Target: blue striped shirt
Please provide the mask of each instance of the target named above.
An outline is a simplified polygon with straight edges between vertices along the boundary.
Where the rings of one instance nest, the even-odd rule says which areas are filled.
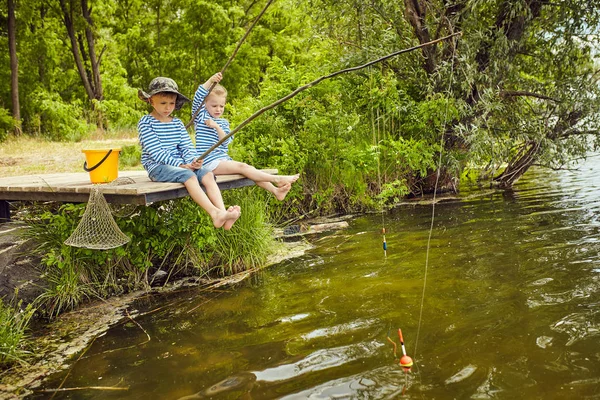
[[[200,111],[194,119],[196,148],[197,156],[200,156],[212,146],[220,140],[216,129],[209,127],[203,122],[208,119],[213,119],[222,128],[226,135],[230,133],[230,126],[228,120],[221,118],[212,118],[206,109],[203,105]],[[204,160],[205,165],[210,162],[217,159],[229,159],[228,152],[228,146],[233,140],[233,135],[208,154]],[[195,94],[192,104],[192,116],[200,106],[209,92],[200,84]]]
[[[163,165],[179,166],[182,164],[188,164],[192,162],[196,156],[190,137],[181,119],[175,118],[170,122],[161,122],[149,114],[143,116],[138,123],[138,135],[142,150],[141,162],[147,172],[150,172],[158,166]]]

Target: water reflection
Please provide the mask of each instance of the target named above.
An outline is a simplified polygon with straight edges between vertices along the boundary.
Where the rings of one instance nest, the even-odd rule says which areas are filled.
[[[437,204],[425,295],[422,299],[427,239],[431,220],[431,206],[407,205],[386,214],[387,259],[381,249],[381,215],[357,217],[346,231],[313,238],[317,247],[306,256],[273,267],[231,289],[210,293],[193,290],[153,300],[160,311],[137,319],[153,340],[142,345],[147,336],[134,324],[117,326],[97,340],[73,369],[63,387],[129,386],[129,392],[78,392],[76,398],[113,399],[245,398],[250,399],[359,399],[428,398],[519,399],[594,398],[600,397],[600,189],[600,160],[592,158],[577,172],[533,172],[510,192],[463,190],[461,199]],[[408,354],[416,361],[411,374],[404,374],[385,336],[391,327],[402,327]],[[44,387],[58,387],[66,371],[44,382]],[[60,392],[55,398],[75,398]],[[30,398],[50,398],[40,393]]]

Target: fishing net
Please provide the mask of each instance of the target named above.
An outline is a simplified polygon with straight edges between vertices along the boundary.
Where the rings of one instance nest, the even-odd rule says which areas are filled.
[[[77,227],[71,235],[64,243],[71,246],[92,249],[105,250],[115,248],[123,245],[129,242],[130,238],[121,231],[113,218],[113,213],[110,207],[101,191],[101,188],[130,183],[135,182],[128,178],[120,178],[108,184],[93,185],[90,193],[90,197],[83,216]],[[128,205],[119,207],[118,214],[124,215],[124,211],[129,211],[130,215],[135,209],[135,206]]]

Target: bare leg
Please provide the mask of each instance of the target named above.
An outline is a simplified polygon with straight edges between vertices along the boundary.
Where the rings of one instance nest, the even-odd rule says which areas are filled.
[[[279,186],[294,183],[299,178],[299,174],[293,175],[272,175],[259,170],[254,167],[247,164],[235,161],[228,160],[226,161],[221,161],[216,169],[213,171],[215,175],[234,174],[240,174],[256,182],[269,182]]]
[[[202,183],[206,189],[206,192],[213,205],[222,210],[225,210],[225,208],[221,192],[215,180],[212,172],[205,175],[202,179]],[[237,219],[235,219],[229,219],[223,224],[223,228],[229,231]],[[241,209],[238,205],[227,208],[227,212],[232,212],[237,213],[241,216]]]
[[[207,173],[202,179],[202,184],[205,188],[208,196],[213,205],[222,210],[225,210],[225,208],[221,192],[214,178],[214,173]]]
[[[269,182],[264,182],[256,181],[256,185],[270,192],[280,201],[284,200],[287,194],[291,188],[291,183],[287,183],[282,185],[278,187]]]
[[[226,223],[230,222],[229,227],[230,229],[234,222],[239,218],[240,214],[239,210],[234,209],[228,210],[222,210],[213,205],[208,197],[201,188],[196,175],[183,182],[193,200],[207,212],[211,218],[214,226],[217,228],[223,227]]]

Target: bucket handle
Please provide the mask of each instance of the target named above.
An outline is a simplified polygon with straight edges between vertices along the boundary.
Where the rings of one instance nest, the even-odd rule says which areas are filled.
[[[89,168],[87,166],[87,161],[84,162],[83,168],[86,172],[90,172],[94,170],[100,166],[109,156],[112,152],[114,150],[110,149],[104,157],[95,165]]]

